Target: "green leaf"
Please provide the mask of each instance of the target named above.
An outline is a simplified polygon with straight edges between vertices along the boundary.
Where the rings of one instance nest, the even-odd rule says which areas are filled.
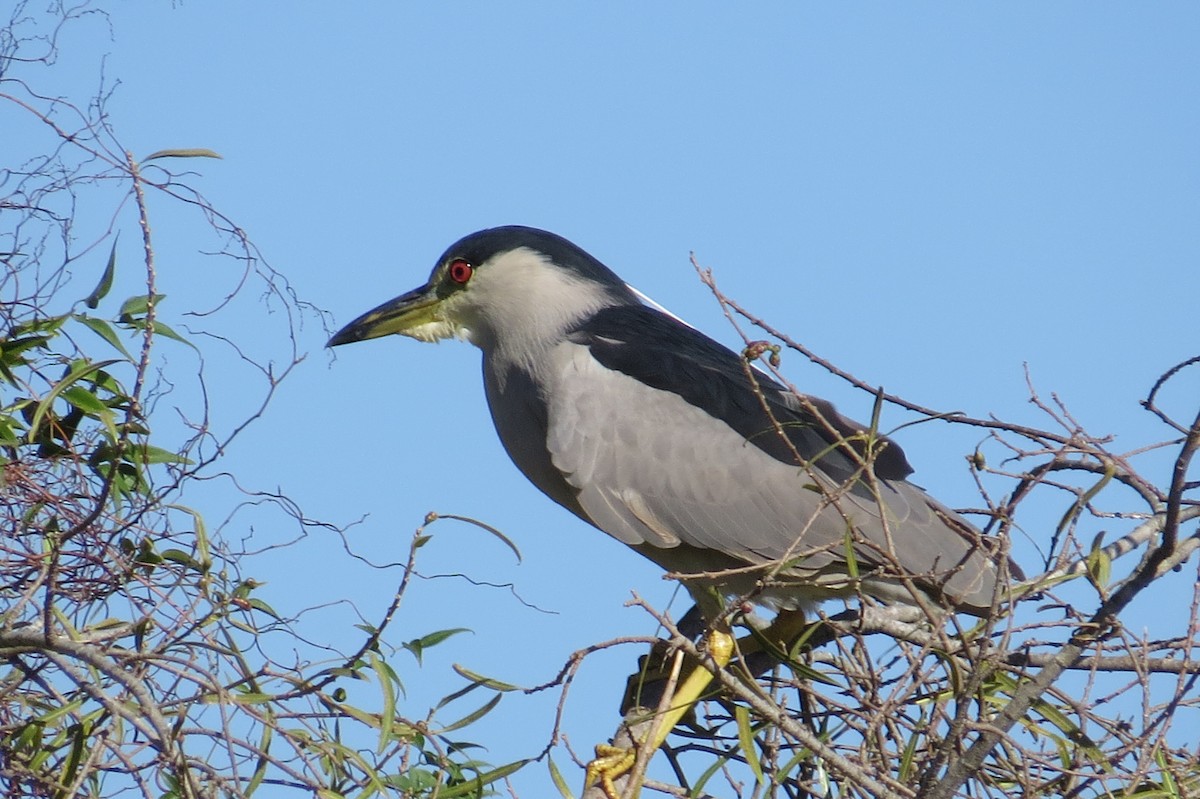
[[[780,766],[773,769],[772,785],[779,785],[786,781],[795,774],[801,763],[808,761],[814,756],[809,750],[803,748]]]
[[[714,759],[711,765],[707,767],[695,781],[692,786],[692,796],[699,796],[704,795],[702,791],[707,782],[724,767],[727,765],[729,758],[725,755]]]
[[[153,330],[155,334],[171,339],[175,340],[195,349],[198,349],[191,342],[164,323],[156,320],[153,325]]]
[[[765,783],[765,781],[754,740],[754,734],[750,722],[749,709],[742,705],[738,705],[734,707],[738,731],[739,745],[749,767],[760,785]]]
[[[28,437],[31,444],[41,424],[56,398],[73,385],[83,378],[119,361],[115,360],[109,360],[92,363],[81,362],[77,365],[61,380],[50,391],[39,403],[30,422]]]
[[[0,417],[0,445],[13,446],[20,444],[20,435],[14,419]],[[0,455],[0,466],[9,463],[10,459]],[[4,478],[0,478],[1,483]]]
[[[91,747],[88,746],[93,724],[86,722],[70,725],[69,730],[71,741],[71,747],[62,770],[62,779],[65,784],[73,783],[80,763],[82,762],[84,753]]]
[[[275,695],[259,692],[245,691],[247,692],[235,692],[229,695],[232,700],[238,704],[251,705],[258,705],[270,703],[275,699]],[[225,701],[224,697],[217,697],[213,696],[211,701],[216,702]]]
[[[914,731],[906,744],[902,754],[898,771],[898,775],[901,781],[907,781],[912,773],[913,761],[917,746],[922,736],[919,731]]]
[[[109,617],[88,625],[84,631],[100,631],[109,630],[125,626],[129,623],[119,617]]]
[[[142,163],[161,158],[191,158],[198,157],[219,159],[223,159],[223,157],[211,149],[203,148],[178,148],[176,149],[166,149],[157,151],[142,159]]]
[[[847,526],[844,539],[844,548],[846,559],[846,571],[851,580],[857,582],[859,579],[859,570],[856,555],[854,550],[853,531],[851,527]]]
[[[547,756],[547,761],[548,767],[552,781],[559,792],[563,799],[575,799],[574,795],[565,779],[551,757]]]
[[[119,232],[114,238],[107,264],[99,282],[85,300],[85,304],[92,309],[97,308],[99,301],[105,297],[111,289],[115,270],[116,248],[119,237]]]
[[[375,671],[383,693],[384,702],[380,717],[379,738],[377,753],[381,753],[392,743],[392,733],[396,715],[396,703],[395,684],[393,680],[399,681],[394,672],[382,658],[376,652],[369,652],[368,656],[371,667]]]
[[[1171,773],[1171,766],[1161,744],[1155,746],[1154,758],[1156,763],[1160,769],[1159,774],[1162,779],[1163,786],[1162,795],[1176,799],[1180,799],[1183,795],[1180,791]]]
[[[173,548],[162,551],[161,556],[164,560],[176,563],[196,572],[202,574],[208,570],[190,554],[178,549]]]
[[[13,340],[29,335],[40,337],[43,342],[56,333],[69,317],[69,313],[59,316],[39,317],[22,322],[14,326],[8,334]],[[5,346],[11,348],[11,342]]]
[[[399,790],[401,796],[407,797],[445,796],[443,792],[433,793],[438,784],[437,776],[431,770],[420,768],[410,768],[399,774],[390,775],[385,779],[388,785]]]
[[[436,793],[439,799],[453,799],[457,797],[482,795],[483,789],[493,783],[521,769],[530,761],[526,759],[517,761],[481,774],[462,783],[442,789]]]
[[[476,710],[440,729],[436,734],[445,734],[468,726],[481,718],[494,709],[503,697],[503,694],[498,693],[482,706]]]
[[[1068,742],[1075,745],[1094,764],[1103,771],[1112,772],[1104,753],[1082,730],[1069,716],[1047,700],[1039,699],[1033,702],[1031,709],[1041,715],[1043,719],[1062,733],[1062,737],[1053,734],[1038,725],[1031,719],[1027,717],[1019,722],[1035,734],[1039,731],[1051,737],[1062,752],[1066,752],[1065,761],[1069,766],[1078,760],[1067,746]],[[991,677],[998,689],[1012,696],[1025,680],[1019,681],[1011,675],[998,672]],[[998,696],[988,694],[985,700],[994,705],[999,706],[1003,703]]]
[[[83,699],[77,699],[54,708],[37,719],[38,723],[46,726],[50,726],[54,724],[60,719],[73,713],[84,705]]]
[[[453,670],[461,676],[473,683],[498,691],[507,692],[523,690],[520,686],[496,680],[479,674],[469,670],[458,664],[452,664]]]
[[[186,514],[191,517],[194,526],[195,544],[197,565],[202,572],[206,572],[212,567],[212,560],[207,533],[206,525],[202,516],[195,510],[186,506],[178,504],[168,504],[167,508]],[[153,452],[147,452],[148,459],[153,457]],[[156,451],[159,449],[147,447],[147,450]]]
[[[94,416],[111,415],[111,409],[100,400],[95,394],[79,385],[74,385],[62,391],[62,397],[69,403],[85,413]]]
[[[139,295],[128,298],[123,304],[117,314],[125,321],[125,317],[131,317],[145,314],[149,309],[151,301],[150,295]],[[153,296],[153,301],[156,306],[166,299],[166,295],[159,294]]]
[[[136,565],[146,567],[148,574],[154,566],[162,563],[162,557],[155,551],[152,543],[147,539],[143,539],[139,545],[135,561]]]
[[[418,639],[414,639],[401,645],[415,656],[420,665],[423,661],[424,650],[437,645],[454,635],[464,632],[472,632],[466,628],[455,628],[433,632]]]
[[[48,344],[69,315],[45,318],[19,324],[6,332],[7,338],[0,339],[0,371],[7,381],[15,385],[20,384],[12,372],[12,368],[27,365],[31,362],[23,355],[26,351],[34,349],[48,349]]]
[[[340,693],[343,699],[338,699],[337,703],[329,703],[334,711],[344,714],[354,719],[368,727],[374,728],[379,726],[379,719],[376,715],[363,710],[352,705],[344,704],[345,689],[339,688],[335,693]]]
[[[813,667],[791,658],[787,663],[788,668],[792,671],[794,676],[799,679],[805,681],[814,682],[827,685],[841,687],[837,681],[826,674]]]
[[[270,763],[270,759],[267,753],[271,751],[271,744],[273,736],[273,724],[263,724],[263,734],[256,750],[260,753],[255,769],[243,792],[246,797],[253,795],[264,779],[267,773],[267,768]]]
[[[1086,566],[1089,578],[1098,590],[1103,591],[1110,581],[1111,577],[1111,558],[1102,546],[1104,533],[1100,533],[1094,538],[1091,549],[1086,559]]]
[[[108,322],[104,320],[79,314],[73,316],[73,318],[93,331],[130,360],[133,360],[132,356],[121,342],[116,332]]]
[[[114,415],[111,409],[100,400],[95,394],[79,385],[75,385],[65,389],[62,393],[63,398],[72,405],[87,414],[99,420],[105,427],[110,442],[116,442],[118,438]]]
[[[136,462],[146,464],[160,464],[167,463],[174,464],[191,465],[192,461],[172,451],[147,444],[134,447],[131,456]]]
[[[466,632],[473,632],[467,628],[453,628],[435,632],[422,637],[420,642],[423,647],[428,648],[436,645],[455,635]]]

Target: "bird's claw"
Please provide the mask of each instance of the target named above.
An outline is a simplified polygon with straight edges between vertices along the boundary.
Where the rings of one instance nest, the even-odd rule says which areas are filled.
[[[616,779],[628,773],[636,763],[637,747],[621,747],[608,744],[598,744],[595,748],[596,757],[586,766],[586,780],[588,785],[599,784],[607,799],[621,799],[614,783]]]

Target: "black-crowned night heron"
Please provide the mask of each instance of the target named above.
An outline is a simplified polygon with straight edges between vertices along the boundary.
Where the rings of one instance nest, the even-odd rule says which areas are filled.
[[[450,337],[464,338],[482,349],[486,395],[499,437],[516,466],[552,500],[682,578],[711,622],[720,612],[720,597],[743,596],[779,609],[858,592],[884,601],[941,606],[981,616],[1001,598],[1002,555],[973,526],[905,479],[913,472],[901,448],[884,436],[837,413],[828,402],[793,393],[724,346],[645,302],[611,270],[568,240],[543,230],[512,226],[479,231],[458,241],[440,257],[427,283],[368,312],[339,331],[329,342],[333,346],[397,333],[428,342]]]
[[[485,393],[500,440],[517,467],[551,499],[676,575],[693,575],[689,587],[716,585],[725,596],[749,596],[769,605],[795,605],[859,591],[885,601],[915,604],[914,588],[938,603],[977,615],[994,605],[999,571],[996,550],[969,523],[906,480],[913,470],[898,445],[837,413],[828,402],[792,393],[724,346],[648,304],[612,271],[566,238],[530,227],[508,226],[479,231],[456,242],[439,259],[427,283],[362,315],[331,337],[331,347],[397,333],[427,342],[452,337],[464,338],[482,349]],[[858,580],[848,575],[851,550]]]

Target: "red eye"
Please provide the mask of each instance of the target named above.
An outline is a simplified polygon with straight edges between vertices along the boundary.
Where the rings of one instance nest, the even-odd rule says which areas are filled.
[[[473,274],[473,268],[467,261],[460,259],[453,260],[448,269],[449,277],[455,282],[461,284],[467,283]]]

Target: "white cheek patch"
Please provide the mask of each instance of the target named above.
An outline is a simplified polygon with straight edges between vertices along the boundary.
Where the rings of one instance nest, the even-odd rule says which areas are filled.
[[[444,320],[436,320],[405,329],[401,334],[423,342],[431,343],[444,339],[455,337],[462,337],[464,331]]]

